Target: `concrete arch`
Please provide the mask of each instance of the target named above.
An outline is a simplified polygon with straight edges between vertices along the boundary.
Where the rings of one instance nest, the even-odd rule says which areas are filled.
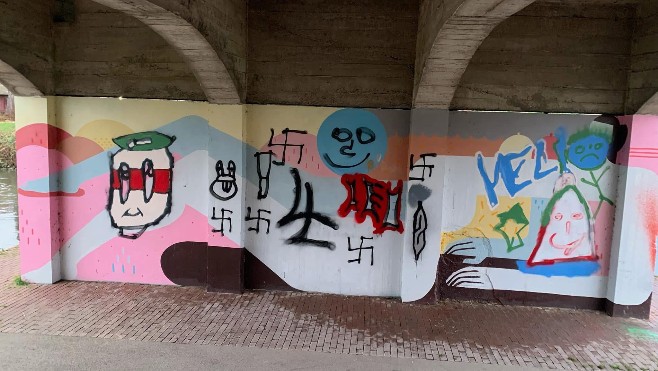
[[[637,114],[653,115],[658,115],[658,92],[656,92],[653,96],[642,105],[638,111]]]
[[[529,5],[536,0],[425,0],[421,6],[431,9],[424,9],[431,18],[426,20],[425,24],[419,19],[419,35],[424,31],[430,34],[424,37],[419,37],[417,52],[413,107],[428,107],[448,109],[461,78],[475,52],[484,40],[498,24]]]
[[[97,3],[122,12],[139,20],[156,32],[181,54],[196,77],[205,94],[208,101],[212,103],[240,103],[240,97],[237,88],[226,67],[212,47],[199,31],[185,20],[171,12],[146,0],[92,0]]]
[[[30,81],[18,71],[8,64],[0,60],[0,82],[13,94],[17,96],[43,96],[44,94]]]

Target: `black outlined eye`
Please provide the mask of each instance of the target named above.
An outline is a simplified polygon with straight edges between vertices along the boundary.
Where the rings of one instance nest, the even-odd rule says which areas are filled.
[[[344,142],[349,141],[352,137],[352,133],[349,129],[343,128],[334,128],[331,135],[335,139],[340,142]]]
[[[144,159],[141,170],[142,174],[142,178],[144,183],[144,198],[145,202],[149,202],[152,197],[154,190],[154,175],[153,162],[149,159]]]
[[[130,169],[127,163],[123,162],[119,165],[118,171],[119,183],[119,187],[120,201],[123,205],[127,200],[129,196],[130,190]]]
[[[360,143],[364,144],[368,144],[373,142],[376,138],[375,132],[370,129],[365,127],[361,127],[356,130],[356,132],[357,138]]]

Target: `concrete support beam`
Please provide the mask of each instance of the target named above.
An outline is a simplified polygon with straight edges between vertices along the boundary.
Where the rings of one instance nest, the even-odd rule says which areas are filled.
[[[200,84],[209,102],[231,104],[240,102],[238,91],[225,66],[213,48],[198,30],[186,21],[173,13],[146,0],[92,0],[97,3],[122,12],[138,19],[148,26],[169,42],[171,46],[178,50],[187,62]]]
[[[247,44],[247,1],[243,0],[149,0],[150,2],[175,14],[188,22],[198,30],[214,49],[228,71],[236,86],[241,99],[244,103],[246,92]]]
[[[21,155],[17,157],[17,176],[19,190],[27,180],[34,176],[36,167],[43,173],[52,174],[47,193],[37,194],[29,194],[19,191],[18,200],[19,206],[19,246],[21,257],[21,270],[23,279],[29,282],[48,284],[61,280],[61,240],[60,235],[61,225],[59,197],[50,197],[54,192],[60,179],[55,174],[61,162],[60,153],[48,149],[55,148],[58,139],[58,132],[55,128],[56,118],[56,97],[16,97],[16,115],[17,147],[29,143],[24,147]],[[29,125],[33,130],[21,130]]]
[[[658,237],[655,230],[650,228],[656,217],[655,212],[658,202],[656,198],[658,179],[658,149],[652,139],[658,125],[658,117],[635,115],[627,126],[628,130],[627,149],[620,151],[619,163],[627,166],[620,166],[610,259],[609,278],[607,290],[606,312],[612,316],[649,318],[650,312],[654,277],[653,275]]]
[[[43,96],[43,94],[37,87],[18,71],[8,64],[0,60],[0,83],[16,96]]]
[[[646,115],[658,115],[658,92],[652,96],[648,101],[644,103],[638,111],[637,114]]]
[[[55,1],[22,1],[0,0],[0,61],[0,81],[4,84],[18,96],[39,96],[53,93],[52,71],[53,67],[53,17]]]
[[[421,5],[421,19],[424,13],[430,14],[419,21],[419,36],[417,48],[416,75],[414,86],[414,107],[430,107],[448,109],[460,80],[473,55],[483,41],[498,24],[534,1],[535,0],[461,0],[425,0]],[[434,40],[430,45],[429,40]]]
[[[658,114],[658,2],[651,0],[643,0],[638,3],[633,33],[632,52],[632,58],[626,102],[626,112],[630,114],[637,112],[639,114]]]

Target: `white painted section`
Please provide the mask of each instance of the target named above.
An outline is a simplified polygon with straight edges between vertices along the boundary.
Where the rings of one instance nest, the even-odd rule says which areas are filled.
[[[546,277],[538,275],[526,274],[517,270],[496,268],[476,267],[467,267],[453,273],[449,278],[449,280],[457,275],[466,273],[470,276],[478,276],[484,284],[473,284],[465,283],[459,286],[469,288],[487,290],[504,290],[528,292],[565,295],[585,297],[600,298],[605,296],[607,277],[601,276],[575,277]]]
[[[403,239],[402,235],[393,231],[387,231],[382,236],[372,235],[373,228],[368,218],[363,224],[356,224],[352,215],[342,218],[331,214],[332,219],[339,224],[339,230],[334,230],[316,221],[312,222],[308,238],[333,241],[336,245],[334,250],[310,245],[292,245],[284,242],[288,238],[300,230],[304,220],[299,220],[281,228],[276,227],[277,221],[287,214],[292,205],[281,205],[270,197],[256,202],[257,187],[247,184],[247,206],[252,207],[252,216],[260,209],[269,209],[271,222],[269,235],[265,233],[266,225],[262,222],[260,232],[249,231],[246,235],[246,248],[293,288],[305,291],[352,295],[399,297]],[[358,258],[359,251],[348,251],[347,238],[350,238],[352,249],[357,248],[361,245],[360,236],[370,237],[374,240],[365,240],[363,247],[374,246],[372,266],[370,250],[361,251],[361,263],[348,263],[349,260]],[[316,205],[323,195],[315,194]],[[255,222],[246,222],[245,227],[255,226]],[[303,194],[300,211],[305,204]],[[292,194],[292,183],[289,190]]]
[[[444,185],[445,177],[446,160],[443,156],[426,159],[426,163],[435,166],[431,177],[427,177],[424,181],[411,180],[407,185],[407,192],[414,183],[428,187],[432,192],[429,198],[422,203],[427,219],[428,226],[425,232],[425,247],[416,261],[412,240],[414,236],[413,230],[414,222],[414,214],[418,209],[417,205],[408,205],[406,217],[405,245],[402,256],[402,284],[401,297],[403,302],[415,301],[423,298],[432,288],[435,283],[440,254],[443,213]],[[412,176],[417,175],[412,172]]]
[[[631,167],[621,167],[619,181],[619,194],[612,247],[610,274],[610,282],[607,292],[607,298],[614,303],[622,305],[638,305],[646,301],[653,291],[653,269],[650,256],[651,246],[655,245],[656,241],[651,241],[644,229],[644,214],[642,216],[641,193],[650,190],[658,192],[658,175],[646,169]]]
[[[52,257],[53,258],[41,267],[35,270],[22,274],[22,279],[29,282],[33,283],[46,284],[51,284],[56,282],[61,279],[61,256],[59,251]]]

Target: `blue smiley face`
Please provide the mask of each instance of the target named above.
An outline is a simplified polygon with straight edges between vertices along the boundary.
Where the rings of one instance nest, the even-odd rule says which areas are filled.
[[[324,164],[337,174],[356,173],[367,173],[380,163],[387,149],[387,134],[382,124],[375,114],[361,109],[342,109],[335,112],[326,118],[318,131],[317,140],[318,149]]]
[[[594,170],[599,168],[605,163],[609,149],[609,141],[605,138],[598,135],[592,134],[578,139],[569,144],[568,155],[568,161],[577,167],[583,170]]]

